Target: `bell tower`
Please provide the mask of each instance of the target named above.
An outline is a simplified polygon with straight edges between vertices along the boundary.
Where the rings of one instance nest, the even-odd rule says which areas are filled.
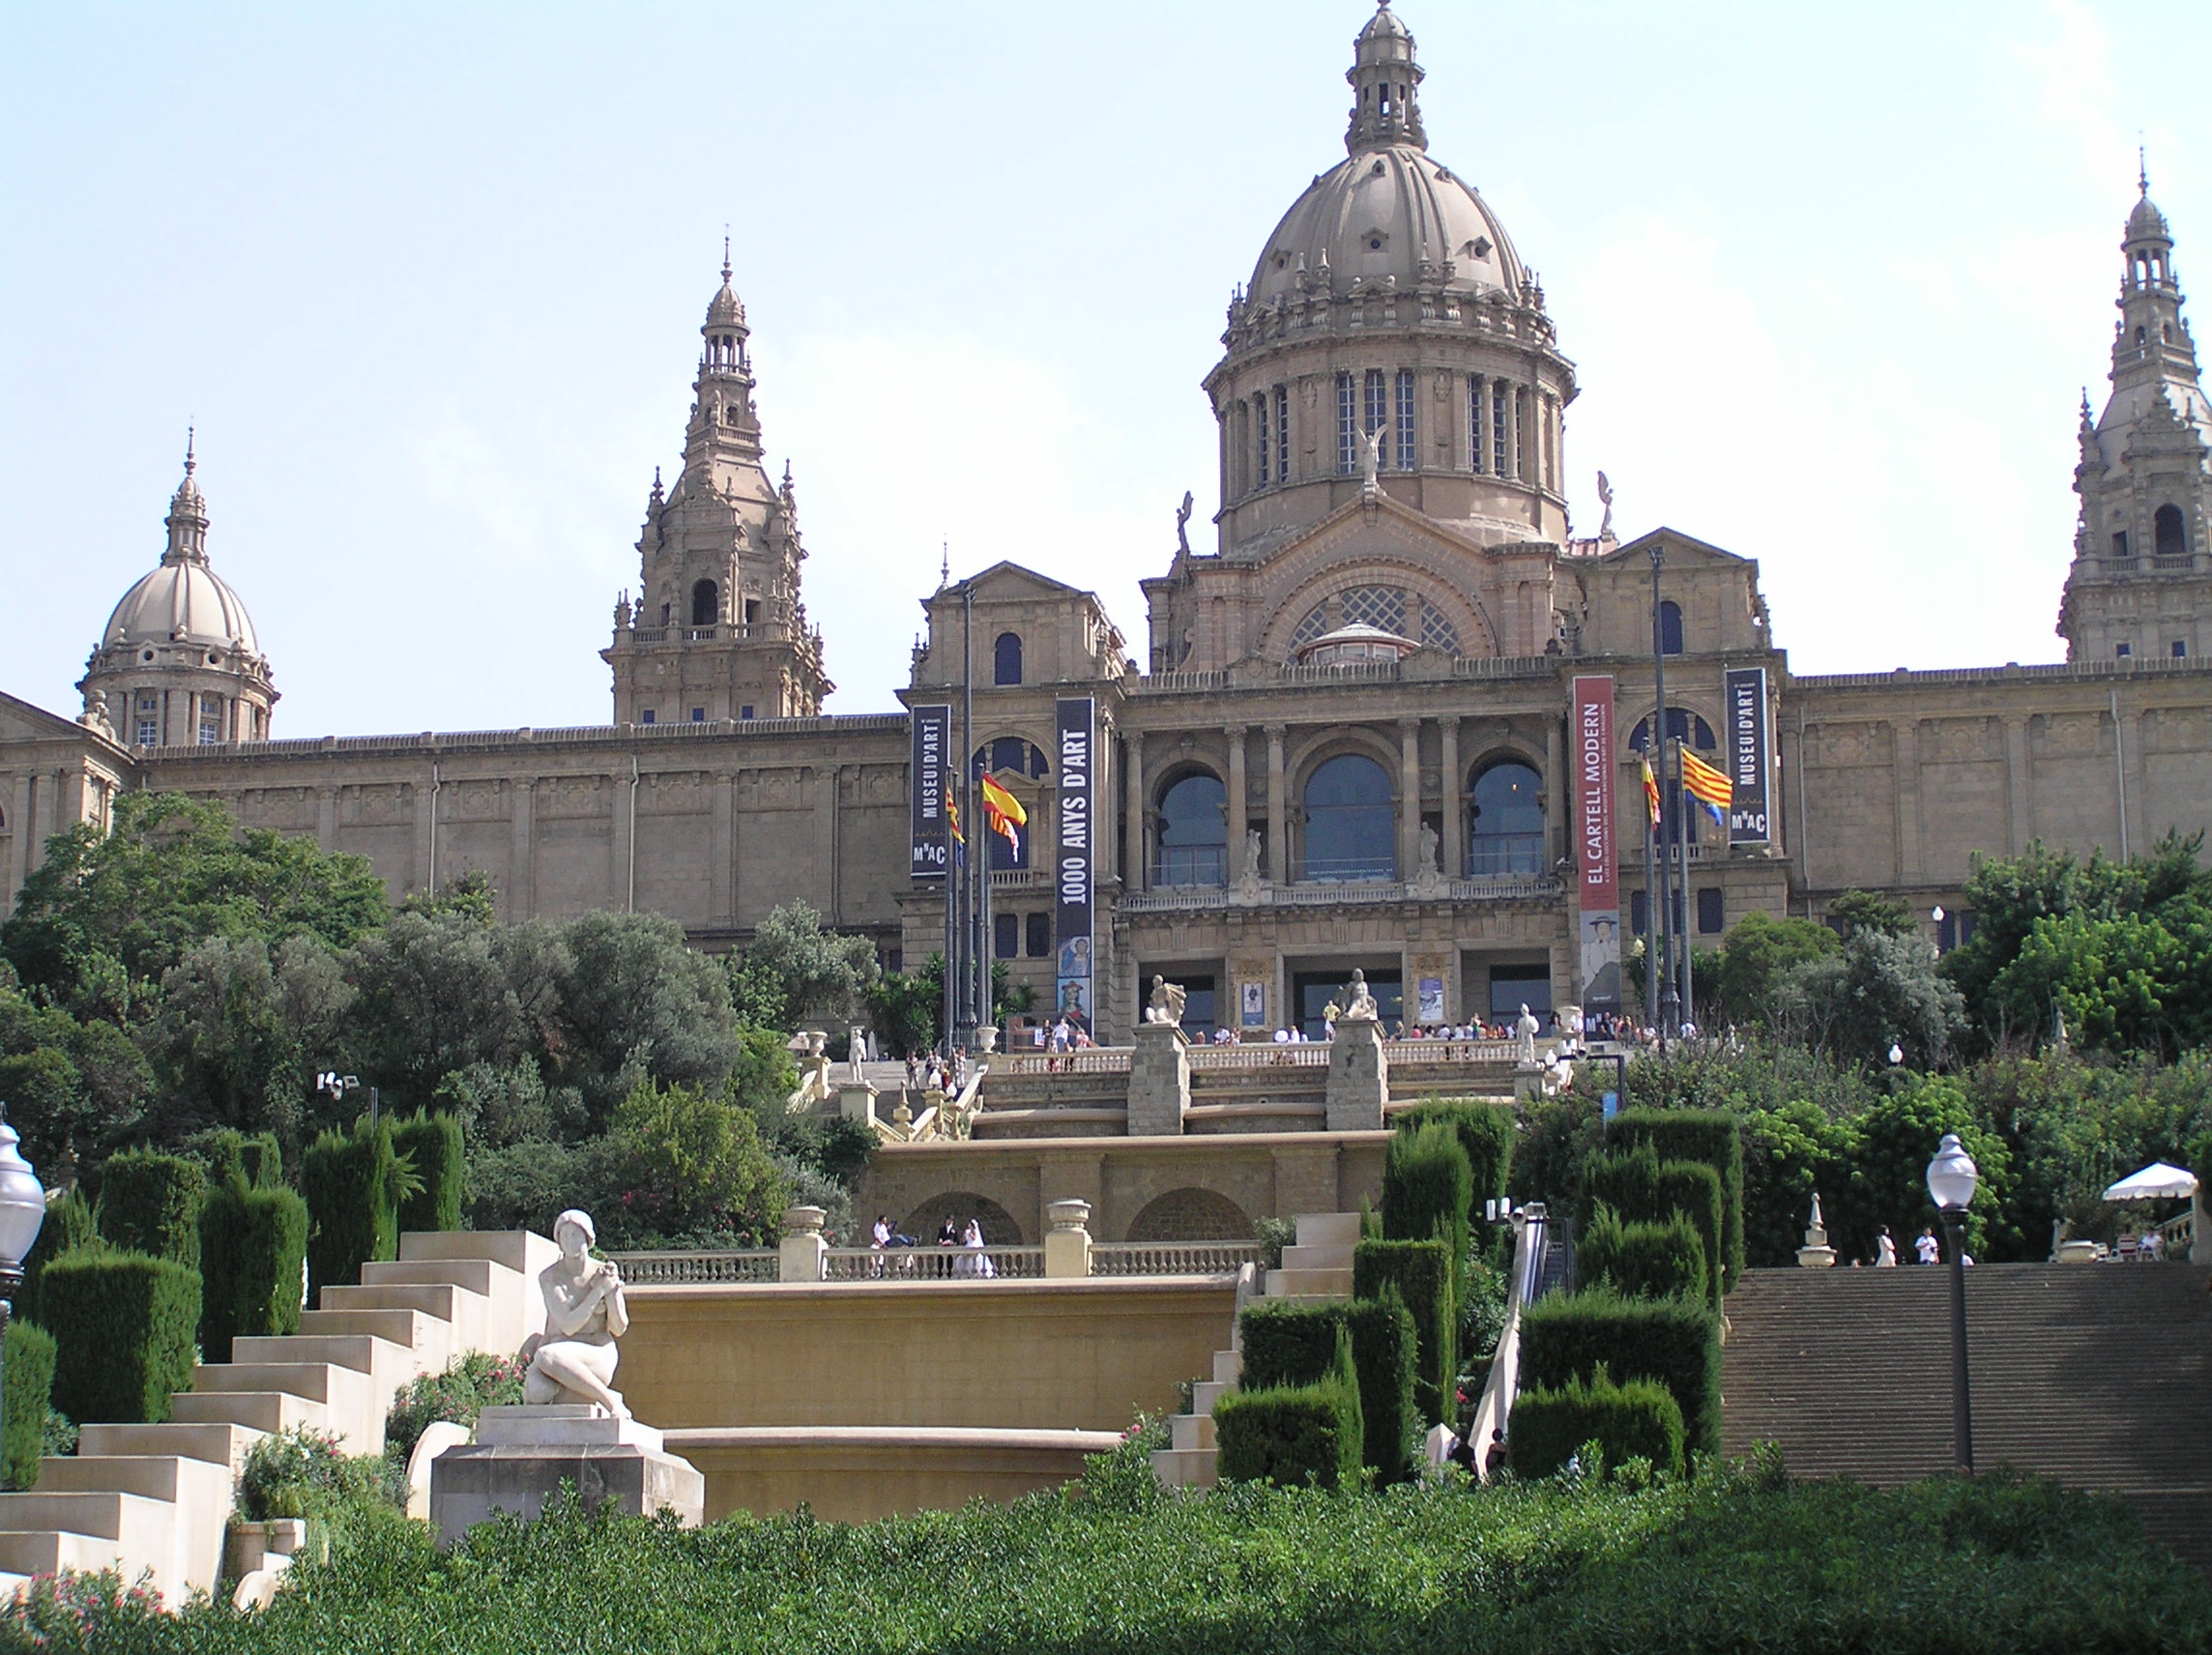
[[[800,591],[801,539],[789,464],[778,486],[765,470],[744,308],[734,289],[726,243],[721,284],[708,307],[682,467],[672,489],[655,473],[639,539],[640,583],[635,600],[626,591],[616,604],[613,641],[602,656],[612,668],[615,722],[638,724],[815,715],[832,687],[824,671],[821,634],[808,626]]]

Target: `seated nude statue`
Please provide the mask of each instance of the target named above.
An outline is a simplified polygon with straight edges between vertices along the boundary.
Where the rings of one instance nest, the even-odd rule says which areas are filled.
[[[547,1315],[546,1332],[527,1340],[520,1354],[529,1364],[525,1379],[525,1402],[534,1405],[591,1403],[605,1408],[618,1418],[629,1418],[631,1413],[611,1384],[618,1359],[616,1341],[627,1329],[628,1320],[619,1269],[613,1262],[591,1258],[597,1233],[589,1216],[578,1209],[564,1211],[554,1223],[554,1236],[563,1256],[539,1275]]]

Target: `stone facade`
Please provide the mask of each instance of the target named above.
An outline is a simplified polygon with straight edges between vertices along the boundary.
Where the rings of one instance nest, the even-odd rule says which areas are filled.
[[[1387,1020],[1484,1017],[1575,998],[1577,917],[1567,884],[1571,680],[1614,678],[1622,917],[1642,913],[1644,830],[1632,738],[1654,721],[1654,552],[1672,729],[1704,749],[1727,730],[1726,672],[1764,668],[1773,771],[1767,841],[1734,846],[1701,817],[1686,851],[1688,927],[1706,945],[1749,912],[1814,915],[1851,886],[1891,891],[1955,928],[1972,853],[2017,853],[2034,839],[2115,855],[2205,824],[2212,782],[2212,558],[2207,557],[2207,421],[2164,219],[2144,195],[2129,221],[2110,403],[2082,432],[2081,524],[2061,614],[2066,664],[1795,678],[1769,626],[1756,562],[1674,530],[1576,538],[1565,520],[1562,412],[1578,391],[1535,280],[1486,202],[1425,150],[1412,36],[1383,8],[1355,44],[1348,155],[1294,203],[1237,293],[1207,390],[1221,428],[1219,508],[1210,544],[1179,539],[1146,588],[1149,638],[1133,651],[1094,594],[1007,563],[936,592],[903,701],[974,707],[953,741],[1029,811],[1023,850],[992,873],[996,949],[1048,1005],[1054,993],[1055,702],[1090,696],[1098,720],[1095,964],[1097,1031],[1126,1039],[1154,972],[1191,990],[1186,1028],[1309,1026],[1355,966],[1374,983]],[[102,635],[78,723],[0,697],[0,901],[11,902],[53,830],[104,819],[119,789],[162,787],[224,800],[246,820],[369,857],[397,893],[482,870],[509,918],[608,908],[666,912],[706,947],[738,946],[775,904],[800,897],[906,964],[945,946],[942,888],[909,874],[909,714],[824,715],[823,640],[806,620],[794,490],[766,477],[743,311],[725,272],[707,315],[678,481],[649,493],[637,594],[623,594],[609,649],[616,723],[597,728],[270,740],[273,678],[241,608],[224,615],[213,660],[131,661]],[[168,592],[204,585],[206,506],[189,475],[172,505]],[[133,720],[142,666],[187,710],[141,740]],[[202,707],[221,702],[233,721],[203,729]]]

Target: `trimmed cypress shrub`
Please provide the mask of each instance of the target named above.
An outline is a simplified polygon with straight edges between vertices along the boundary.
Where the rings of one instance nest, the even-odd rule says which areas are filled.
[[[373,1126],[364,1115],[347,1131],[326,1130],[307,1148],[302,1157],[301,1187],[311,1218],[307,1248],[311,1292],[317,1299],[324,1285],[358,1283],[362,1263],[396,1257],[398,1210],[407,1177],[395,1155],[390,1118],[381,1118]]]
[[[44,1329],[21,1321],[12,1321],[6,1330],[4,1351],[4,1384],[0,1384],[0,1412],[4,1412],[4,1433],[0,1433],[0,1483],[13,1490],[31,1490],[38,1480],[50,1402],[56,1356],[56,1341]]]
[[[1521,1324],[1523,1386],[1557,1390],[1574,1379],[1589,1379],[1602,1363],[1622,1381],[1644,1378],[1665,1385],[1680,1408],[1688,1451],[1714,1454],[1720,1448],[1721,1413],[1719,1319],[1706,1303],[1697,1298],[1637,1299],[1601,1288],[1539,1299],[1525,1308]]]
[[[215,1134],[210,1152],[209,1185],[211,1193],[235,1177],[243,1179],[249,1187],[271,1188],[282,1182],[281,1149],[275,1132],[266,1132],[249,1137],[229,1128]]]
[[[1443,1099],[1413,1106],[1395,1115],[1394,1124],[1401,1132],[1436,1123],[1452,1128],[1470,1161],[1471,1183],[1469,1223],[1475,1223],[1483,1201],[1504,1197],[1517,1132],[1512,1109],[1472,1100]]]
[[[1448,1243],[1454,1269],[1465,1253],[1472,1173],[1456,1132],[1446,1124],[1431,1124],[1392,1134],[1386,1147],[1382,1180],[1382,1222],[1384,1238],[1396,1240],[1443,1239]]]
[[[97,1216],[100,1234],[118,1247],[174,1261],[195,1270],[199,1264],[199,1218],[207,1188],[206,1170],[196,1161],[153,1150],[129,1150],[112,1155],[102,1166]]]
[[[1666,1222],[1678,1212],[1687,1215],[1704,1246],[1708,1281],[1704,1292],[1718,1309],[1725,1285],[1721,1265],[1724,1246],[1719,1177],[1708,1165],[1687,1161],[1662,1161],[1650,1142],[1639,1142],[1627,1147],[1593,1154],[1586,1164],[1583,1181],[1583,1205],[1577,1216],[1577,1233],[1589,1231],[1601,1206],[1611,1206],[1624,1222]]]
[[[1429,1425],[1444,1422],[1457,1372],[1457,1308],[1452,1262],[1444,1240],[1365,1240],[1355,1246],[1353,1258],[1353,1292],[1358,1299],[1379,1299],[1393,1291],[1413,1320],[1416,1341],[1414,1401],[1421,1417]]]
[[[234,1337],[289,1335],[299,1329],[303,1264],[306,1255],[309,1222],[307,1205],[290,1188],[250,1186],[241,1173],[211,1192],[202,1215],[203,1286],[201,1338],[207,1362],[228,1362]]]
[[[48,1203],[41,1231],[25,1263],[25,1280],[14,1303],[16,1316],[41,1322],[41,1280],[46,1264],[63,1254],[97,1241],[99,1234],[94,1207],[80,1190],[72,1190],[68,1195]]]
[[[1606,1280],[1627,1296],[1665,1297],[1680,1294],[1707,1296],[1711,1283],[1705,1248],[1690,1217],[1678,1211],[1664,1221],[1623,1221],[1610,1206],[1600,1206],[1590,1223],[1577,1238],[1575,1260],[1578,1285],[1588,1288]]]
[[[1658,1210],[1651,1216],[1658,1221],[1678,1214],[1690,1222],[1703,1246],[1707,1263],[1705,1294],[1716,1312],[1720,1310],[1726,1286],[1723,1264],[1726,1245],[1722,1215],[1720,1179],[1711,1167],[1696,1161],[1664,1161],[1660,1164]]]
[[[1696,1161],[1712,1168],[1721,1183],[1722,1263],[1725,1288],[1732,1289],[1744,1269],[1744,1156],[1739,1118],[1730,1112],[1708,1110],[1641,1108],[1621,1111],[1610,1127],[1612,1135],[1631,1141],[1649,1143],[1663,1161]]]
[[[462,1129],[452,1114],[420,1112],[395,1123],[393,1130],[394,1151],[408,1162],[422,1188],[401,1200],[397,1221],[399,1232],[444,1232],[460,1230],[465,1192],[465,1157]]]
[[[1364,1429],[1349,1336],[1339,1327],[1328,1376],[1317,1383],[1228,1392],[1214,1405],[1219,1475],[1229,1481],[1267,1481],[1286,1487],[1356,1488],[1360,1481]]]
[[[55,1259],[46,1268],[42,1293],[44,1321],[57,1345],[52,1405],[76,1422],[158,1423],[169,1418],[171,1394],[189,1385],[201,1305],[200,1273],[173,1261],[135,1252],[102,1247],[78,1249]]]
[[[1608,1467],[1615,1469],[1630,1458],[1642,1457],[1666,1473],[1678,1474],[1683,1466],[1684,1425],[1679,1405],[1664,1385],[1644,1379],[1615,1385],[1601,1362],[1587,1380],[1571,1379],[1563,1387],[1524,1390],[1512,1408],[1509,1441],[1510,1464],[1517,1474],[1528,1478],[1555,1475],[1586,1441],[1598,1441]]]
[[[1385,1285],[1382,1296],[1312,1306],[1261,1299],[1247,1306],[1240,1319],[1243,1386],[1256,1390],[1319,1382],[1329,1375],[1339,1329],[1349,1335],[1363,1417],[1363,1464],[1375,1469],[1383,1481],[1404,1481],[1412,1474],[1420,1429],[1414,1395],[1417,1337],[1413,1320],[1392,1287]]]

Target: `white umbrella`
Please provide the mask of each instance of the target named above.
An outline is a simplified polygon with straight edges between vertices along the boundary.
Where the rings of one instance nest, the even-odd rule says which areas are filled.
[[[2103,1194],[2104,1201],[2112,1202],[2185,1198],[2194,1195],[2199,1185],[2196,1175],[2182,1169],[2161,1162],[2153,1164],[2108,1187]]]

